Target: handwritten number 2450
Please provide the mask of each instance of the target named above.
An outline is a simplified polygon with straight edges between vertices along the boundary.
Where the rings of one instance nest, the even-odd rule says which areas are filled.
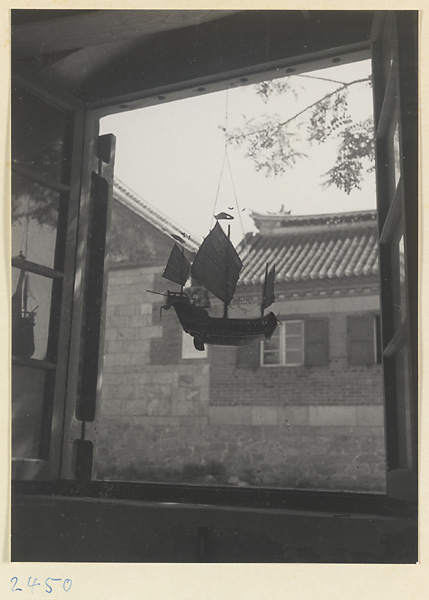
[[[72,580],[68,579],[54,578],[48,577],[45,581],[45,593],[50,594],[57,587],[56,582],[63,582],[61,587],[64,592],[68,592],[72,585]],[[27,587],[31,589],[31,593],[34,593],[34,588],[41,585],[36,578],[28,577]],[[18,587],[18,577],[11,577],[12,589],[13,592],[19,592],[23,591],[21,587]]]

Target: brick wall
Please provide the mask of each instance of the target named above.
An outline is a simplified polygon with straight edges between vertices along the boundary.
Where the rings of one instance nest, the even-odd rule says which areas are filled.
[[[107,313],[105,359],[99,433],[98,478],[236,485],[241,486],[254,485],[297,488],[384,491],[384,440],[380,366],[347,368],[345,356],[345,318],[351,311],[376,310],[377,304],[373,297],[287,301],[287,308],[295,315],[315,314],[317,305],[330,319],[330,362],[328,367],[309,367],[236,369],[236,348],[208,347],[208,358],[181,359],[182,332],[173,308],[163,312],[159,321],[160,297],[147,293],[147,289],[163,290],[167,287],[158,267],[114,268],[110,274]]]
[[[349,365],[346,352],[347,346],[346,326],[348,313],[331,313],[322,315],[327,317],[329,322],[329,361],[327,365],[309,366],[273,366],[237,367],[237,352],[235,348],[212,347],[210,354],[210,374],[211,404],[220,405],[230,405],[239,404],[250,405],[319,404],[333,406],[364,404],[382,404],[382,378],[381,365]]]

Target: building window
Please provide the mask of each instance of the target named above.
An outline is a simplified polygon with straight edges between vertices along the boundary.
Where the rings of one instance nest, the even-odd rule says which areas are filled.
[[[382,360],[381,344],[380,339],[380,315],[354,315],[347,317],[347,325],[348,363],[351,365],[364,365],[381,364]]]
[[[271,339],[261,344],[261,366],[293,366],[326,364],[328,361],[328,334],[327,319],[322,318],[316,319],[296,320],[291,320],[283,321],[283,324],[277,328]]]

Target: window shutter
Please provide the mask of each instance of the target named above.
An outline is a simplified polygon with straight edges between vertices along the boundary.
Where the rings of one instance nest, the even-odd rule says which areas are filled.
[[[237,368],[256,368],[260,363],[260,357],[261,347],[259,343],[258,344],[246,345],[247,346],[238,347],[236,353],[236,364]]]
[[[310,319],[305,321],[305,364],[310,366],[315,365],[320,365],[328,363],[329,359],[328,336],[328,319],[324,318]]]
[[[373,315],[361,315],[357,316],[347,316],[347,335],[348,357],[348,363],[351,365],[369,365],[374,364],[374,342],[373,319]]]

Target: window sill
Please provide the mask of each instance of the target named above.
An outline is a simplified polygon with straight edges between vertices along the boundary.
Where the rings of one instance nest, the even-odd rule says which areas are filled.
[[[390,517],[400,516],[414,518],[417,511],[413,504],[389,499],[385,494],[302,490],[286,490],[266,488],[242,488],[223,486],[203,486],[194,484],[176,484],[133,482],[95,481],[87,482],[65,481],[14,481],[12,485],[12,496],[27,495],[40,495],[54,497],[87,498],[122,501],[168,503],[254,509],[268,509],[290,511],[325,513],[337,517],[348,517],[354,515],[374,515]]]

